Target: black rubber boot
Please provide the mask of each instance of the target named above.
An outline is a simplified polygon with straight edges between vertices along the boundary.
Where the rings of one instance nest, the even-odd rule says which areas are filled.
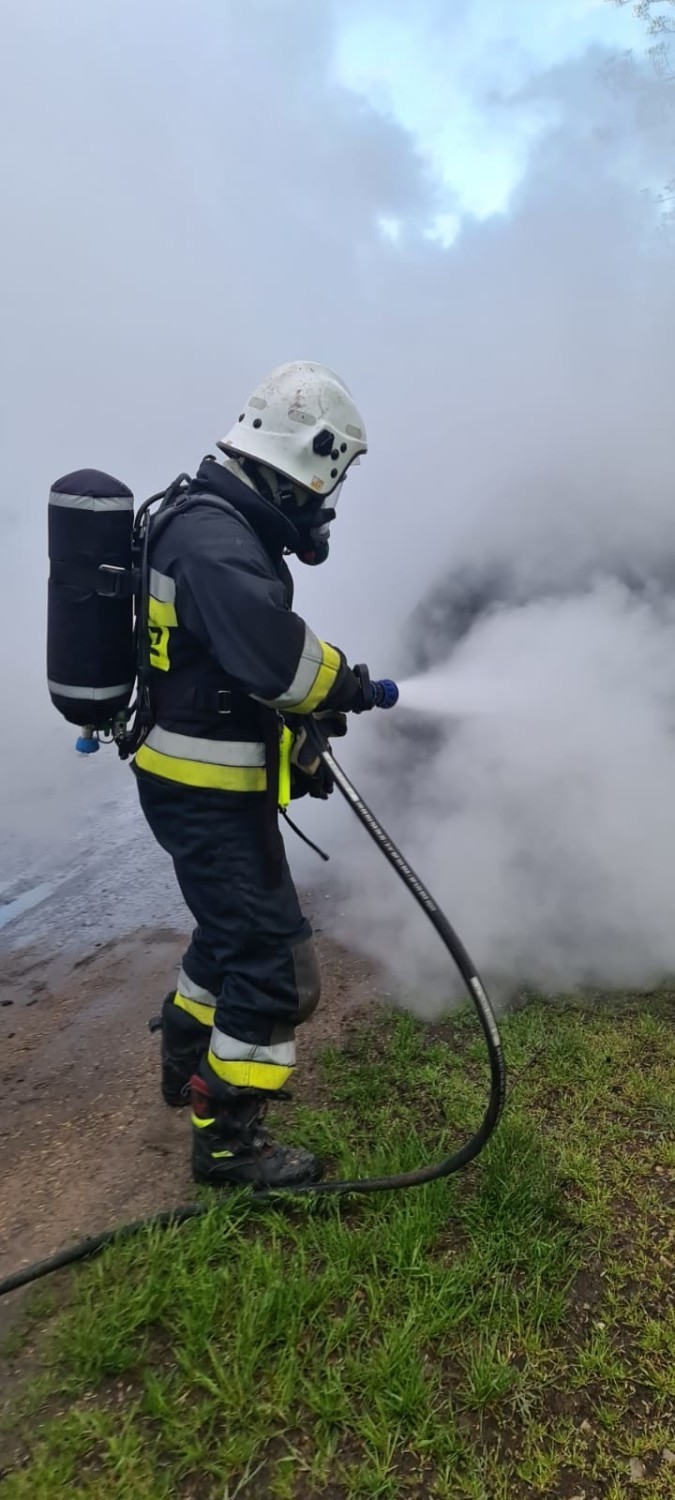
[[[198,1075],[191,1079],[193,1138],[192,1168],[194,1181],[216,1187],[229,1186],[236,1184],[269,1187],[294,1186],[318,1181],[323,1171],[322,1162],[308,1150],[275,1142],[262,1123],[269,1099],[258,1090],[231,1088],[222,1084],[218,1098],[212,1094],[207,1083]]]
[[[174,1108],[185,1107],[190,1101],[190,1082],[209,1046],[211,1028],[202,1024],[174,1004],[174,996],[172,992],[164,1001],[158,1027],[161,1031],[161,1054],[162,1064],[161,1085],[162,1095],[166,1104]]]

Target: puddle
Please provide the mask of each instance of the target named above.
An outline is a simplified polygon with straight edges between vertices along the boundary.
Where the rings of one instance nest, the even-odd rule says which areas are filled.
[[[41,903],[57,888],[55,882],[44,882],[31,888],[12,900],[3,902],[0,906],[0,930],[17,918]]]

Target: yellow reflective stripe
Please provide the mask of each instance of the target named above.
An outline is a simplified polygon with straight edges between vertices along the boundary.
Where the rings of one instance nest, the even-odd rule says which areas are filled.
[[[265,1090],[276,1090],[282,1087],[293,1071],[291,1067],[252,1061],[225,1061],[217,1057],[210,1048],[207,1059],[209,1065],[218,1078],[236,1087],[252,1087]]]
[[[189,760],[166,755],[143,744],[135,756],[135,763],[141,769],[168,780],[195,787],[238,792],[264,792],[266,785],[266,772],[264,767],[234,767]]]
[[[191,1122],[194,1127],[198,1129],[206,1128],[207,1127],[216,1124],[215,1117],[204,1119],[199,1117],[192,1113],[191,1116]]]
[[[223,739],[182,734],[164,729],[156,724],[150,731],[145,742],[149,748],[169,757],[217,765],[263,768],[266,764],[265,746],[262,741],[255,742]]]
[[[288,726],[284,726],[281,737],[280,751],[278,804],[281,809],[288,806],[291,800],[291,753],[294,740],[294,736]]]
[[[340,653],[327,643],[320,641],[322,653],[322,663],[318,670],[312,688],[302,701],[292,706],[292,712],[298,714],[311,713],[319,706],[328,695],[334,684],[341,666]]]
[[[176,992],[186,999],[194,1000],[214,1008],[216,1004],[216,996],[207,989],[193,981],[186,972],[181,964],[176,983]]]
[[[213,1025],[215,1010],[215,1005],[210,1005],[189,999],[177,991],[174,997],[173,1004],[184,1011],[202,1025],[211,1029]]]
[[[218,1151],[214,1151],[210,1152],[212,1160],[220,1159],[225,1158],[231,1158],[234,1153],[226,1149]]]
[[[159,626],[172,628],[178,626],[178,620],[174,603],[162,601],[150,595],[148,601],[148,609],[150,622]]]
[[[171,669],[168,650],[170,629],[177,626],[178,620],[174,604],[160,600],[150,595],[148,602],[148,630],[150,641],[150,665],[158,670],[167,672]]]

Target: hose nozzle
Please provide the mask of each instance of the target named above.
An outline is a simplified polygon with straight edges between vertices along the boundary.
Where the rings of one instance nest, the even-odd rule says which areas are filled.
[[[389,709],[395,706],[399,698],[399,690],[397,685],[392,679],[383,679],[372,682],[372,686],[374,707],[386,709]]]
[[[391,679],[372,680],[367,666],[362,664],[354,667],[353,671],[360,684],[361,690],[361,701],[354,706],[352,712],[361,713],[376,708],[390,709],[398,702],[399,692],[397,684]]]

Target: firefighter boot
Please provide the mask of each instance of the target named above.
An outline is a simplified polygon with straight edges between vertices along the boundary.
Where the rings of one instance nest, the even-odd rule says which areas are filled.
[[[216,1187],[241,1184],[263,1187],[287,1187],[316,1182],[322,1174],[322,1165],[319,1159],[303,1148],[283,1145],[275,1141],[262,1123],[269,1098],[260,1091],[221,1085],[216,1097],[204,1080],[198,1074],[191,1079],[193,1142],[193,1180]]]
[[[169,1107],[177,1108],[187,1105],[190,1100],[190,1080],[208,1049],[212,1026],[204,1025],[175,1004],[173,991],[163,1003],[160,1021],[161,1029],[161,1051],[162,1067],[161,1086],[163,1099]]]

